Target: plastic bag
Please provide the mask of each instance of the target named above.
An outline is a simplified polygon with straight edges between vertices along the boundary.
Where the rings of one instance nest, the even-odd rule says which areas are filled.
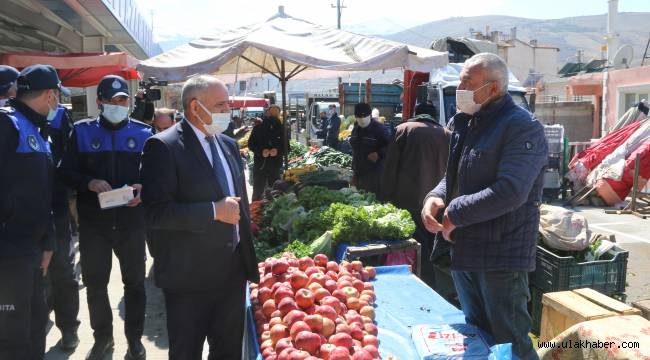
[[[589,246],[591,237],[591,232],[588,227],[588,222],[583,216],[565,208],[543,204],[540,207],[540,218],[539,231],[542,235],[543,241],[549,248],[566,251],[581,251]]]

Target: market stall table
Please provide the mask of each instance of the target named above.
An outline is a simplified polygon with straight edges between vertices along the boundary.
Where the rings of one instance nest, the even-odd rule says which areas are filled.
[[[408,266],[385,266],[376,268],[377,276],[373,283],[377,297],[376,306],[376,322],[379,329],[378,337],[380,342],[379,351],[382,358],[386,358],[391,355],[403,360],[418,359],[419,355],[411,338],[412,326],[422,324],[455,324],[466,323],[463,313],[445,300],[439,295],[411,273]],[[262,359],[259,348],[250,304],[248,301],[247,316],[245,358],[250,359]]]

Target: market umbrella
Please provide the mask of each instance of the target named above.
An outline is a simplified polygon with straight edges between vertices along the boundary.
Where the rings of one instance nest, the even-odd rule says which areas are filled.
[[[138,79],[139,76],[135,68],[139,61],[125,53],[58,53],[36,52],[18,52],[16,53],[7,53],[0,55],[0,63],[12,66],[20,70],[28,66],[35,64],[45,64],[53,66],[57,71],[63,85],[69,87],[86,87],[97,85],[103,76],[111,74],[119,75],[123,77],[127,80]]]
[[[424,72],[428,72],[437,67],[444,66],[448,60],[447,53],[430,50],[379,38],[360,35],[311,23],[285,14],[281,5],[278,13],[263,22],[226,31],[210,36],[203,37],[142,62],[137,68],[145,76],[171,81],[183,81],[196,74],[207,73],[216,74],[267,73],[277,78],[281,84],[284,119],[286,119],[286,82],[307,69],[317,69],[341,71],[363,71],[401,68]]]

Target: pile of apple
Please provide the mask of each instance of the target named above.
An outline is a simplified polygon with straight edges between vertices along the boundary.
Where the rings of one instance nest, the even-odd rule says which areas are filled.
[[[379,359],[377,329],[374,322],[375,314],[373,305],[376,299],[373,285],[368,281],[374,279],[376,273],[373,267],[364,267],[361,261],[335,263],[321,253],[313,258],[305,257],[298,259],[291,253],[286,253],[279,259],[270,258],[258,264],[261,280],[259,284],[251,284],[250,299],[253,306],[260,349],[265,360],[370,360]]]

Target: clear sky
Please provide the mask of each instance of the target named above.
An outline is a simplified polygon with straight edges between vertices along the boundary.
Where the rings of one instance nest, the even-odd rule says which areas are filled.
[[[342,18],[343,29],[350,25],[369,23],[375,28],[382,28],[383,24],[393,32],[428,22],[457,16],[506,15],[529,18],[548,19],[587,15],[603,14],[607,12],[608,0],[389,0],[345,0]],[[195,37],[211,33],[219,29],[228,29],[265,20],[276,13],[279,5],[284,5],[286,13],[318,24],[336,26],[336,11],[331,7],[337,0],[136,0],[143,14],[148,19],[153,9],[154,36],[157,41],[169,40],[180,36]],[[650,0],[619,0],[619,12],[650,12]],[[387,31],[375,31],[378,35]]]

